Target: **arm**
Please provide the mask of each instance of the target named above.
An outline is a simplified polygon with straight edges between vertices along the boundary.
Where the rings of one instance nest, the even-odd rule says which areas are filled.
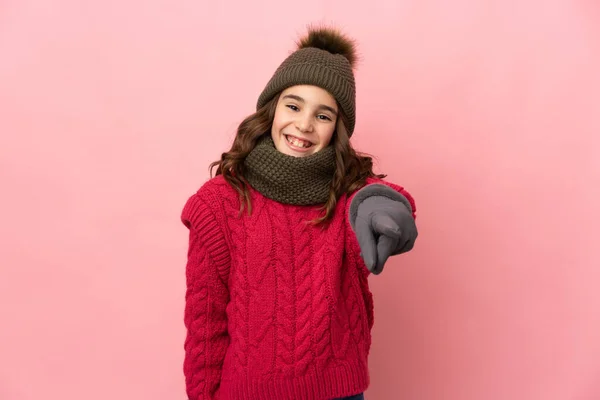
[[[183,210],[181,219],[189,230],[189,244],[186,268],[186,287],[184,321],[187,333],[184,345],[185,354],[184,363],[184,372],[186,383],[186,389],[189,400],[218,400],[222,366],[229,342],[227,331],[226,307],[229,297],[227,283],[230,261],[228,248],[221,230],[210,207],[196,194],[188,200]]]
[[[381,273],[388,257],[410,251],[413,247],[418,234],[415,222],[416,214],[416,208],[414,200],[410,194],[402,187],[376,178],[369,178],[365,186],[352,195],[349,203],[348,216],[350,226],[355,233],[359,244],[362,256],[369,271],[375,274]]]

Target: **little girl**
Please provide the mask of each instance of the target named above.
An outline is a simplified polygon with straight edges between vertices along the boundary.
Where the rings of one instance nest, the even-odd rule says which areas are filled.
[[[374,175],[371,158],[357,154],[349,142],[355,126],[354,42],[333,28],[310,29],[298,45],[298,49],[283,61],[258,98],[257,111],[240,124],[232,147],[211,167],[217,167],[216,174],[191,196],[183,208],[182,221],[190,230],[186,272],[187,290],[184,322],[187,329],[184,369],[189,400],[306,400],[361,399],[369,384],[368,360],[373,322],[373,302],[367,279],[370,273],[380,274],[389,256],[411,251],[417,236],[414,199],[401,187],[383,180],[384,175]]]

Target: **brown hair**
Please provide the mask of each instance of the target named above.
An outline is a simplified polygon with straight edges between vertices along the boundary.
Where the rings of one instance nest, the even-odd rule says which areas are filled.
[[[270,133],[279,97],[279,93],[255,113],[245,118],[239,126],[234,141],[230,150],[222,154],[220,160],[211,163],[209,169],[212,175],[215,166],[216,170],[215,176],[222,175],[227,182],[238,192],[241,202],[240,213],[246,206],[251,213],[251,202],[248,188],[249,184],[244,177],[245,168],[244,163],[245,158],[255,147],[259,138]],[[365,185],[367,178],[372,177],[382,178],[386,175],[376,175],[373,171],[372,157],[357,152],[352,148],[346,128],[347,119],[340,108],[335,132],[331,140],[335,150],[336,166],[328,199],[322,208],[323,215],[311,222],[318,224],[330,220],[333,215],[338,199],[345,193],[349,194]]]

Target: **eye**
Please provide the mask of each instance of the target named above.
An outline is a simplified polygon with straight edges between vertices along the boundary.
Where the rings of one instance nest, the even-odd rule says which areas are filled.
[[[329,116],[321,114],[322,115],[318,115],[317,118],[322,120],[331,121],[333,120],[329,117]]]
[[[286,106],[287,107],[294,111],[299,111],[299,108],[294,105],[291,104]]]

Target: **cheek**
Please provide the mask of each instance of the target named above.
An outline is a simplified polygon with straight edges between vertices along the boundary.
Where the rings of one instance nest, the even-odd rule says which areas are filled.
[[[327,127],[321,131],[319,135],[320,137],[320,144],[324,147],[329,145],[335,131],[335,126],[333,127]]]
[[[279,135],[282,127],[280,122],[276,119],[274,119],[273,122],[271,130],[271,133],[273,137],[273,139],[276,139]]]
[[[277,110],[273,120],[272,129],[273,132],[278,133],[280,129],[284,127],[290,122],[286,121],[287,117]]]

